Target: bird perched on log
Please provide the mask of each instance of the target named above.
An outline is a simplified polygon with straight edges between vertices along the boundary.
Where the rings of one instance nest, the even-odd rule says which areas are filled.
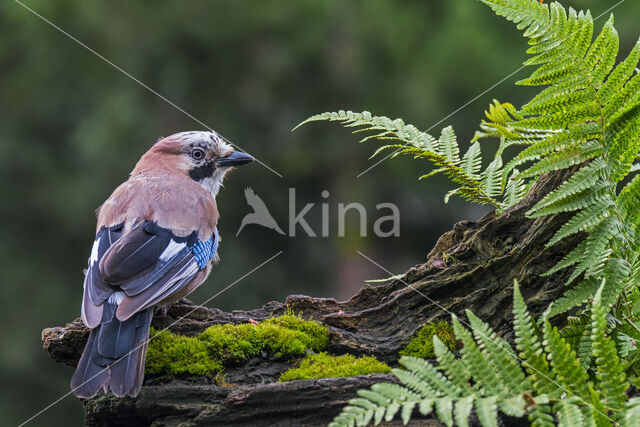
[[[228,170],[254,160],[250,155],[237,151],[214,132],[183,132],[161,139],[141,157],[126,182],[119,186],[98,210],[97,230],[84,283],[81,316],[83,321],[91,330],[88,341],[71,381],[71,387],[75,395],[81,398],[91,398],[101,390],[113,392],[116,396],[137,395],[142,386],[149,329],[154,307],[164,307],[189,294],[208,277],[213,263],[218,261],[217,250],[220,239],[217,229],[219,215],[215,198]]]

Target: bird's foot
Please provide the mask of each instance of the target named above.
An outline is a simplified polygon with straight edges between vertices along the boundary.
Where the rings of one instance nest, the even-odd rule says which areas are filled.
[[[168,305],[163,305],[165,306],[157,307],[156,308],[154,313],[154,317],[159,317],[165,319],[167,318],[169,307]]]

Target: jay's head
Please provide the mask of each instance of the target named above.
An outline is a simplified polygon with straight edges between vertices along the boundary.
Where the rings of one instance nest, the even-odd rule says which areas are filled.
[[[144,154],[132,172],[132,176],[140,174],[175,173],[185,175],[199,183],[215,196],[218,192],[226,173],[235,167],[248,163],[254,160],[250,155],[239,151],[235,151],[233,147],[227,143],[215,132],[193,131],[177,133],[168,137],[160,139],[151,149]]]

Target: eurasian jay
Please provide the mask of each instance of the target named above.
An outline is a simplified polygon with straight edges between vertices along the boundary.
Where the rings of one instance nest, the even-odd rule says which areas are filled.
[[[98,210],[97,230],[84,283],[81,316],[84,323],[91,331],[83,353],[71,381],[71,387],[75,395],[82,398],[94,397],[101,389],[112,392],[117,396],[136,396],[141,389],[150,324],[154,307],[166,307],[192,292],[206,279],[218,258],[217,251],[220,239],[217,229],[219,215],[215,199],[226,173],[233,167],[248,163],[254,159],[247,154],[235,150],[214,132],[183,132],[161,139],[141,157],[126,182],[119,186]]]

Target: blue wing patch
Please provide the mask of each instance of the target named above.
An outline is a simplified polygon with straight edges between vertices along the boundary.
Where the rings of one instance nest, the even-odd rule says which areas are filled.
[[[196,244],[192,247],[192,251],[200,269],[205,269],[208,263],[214,258],[218,248],[219,239],[217,227],[215,227],[213,236],[210,239],[204,242],[198,240]]]

